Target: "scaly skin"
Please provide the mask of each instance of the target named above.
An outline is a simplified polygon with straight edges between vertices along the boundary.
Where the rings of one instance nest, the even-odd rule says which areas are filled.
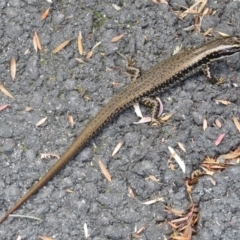
[[[226,37],[224,38],[220,38],[201,47],[184,51],[184,52],[175,55],[157,64],[136,80],[131,82],[123,91],[113,97],[98,113],[87,125],[85,128],[66,151],[47,173],[33,186],[2,218],[0,222],[1,223],[8,218],[8,216],[21,206],[25,202],[40,189],[64,167],[70,160],[74,158],[77,154],[84,146],[106,123],[133,103],[140,100],[143,97],[153,93],[156,91],[161,91],[170,86],[182,80],[195,73],[211,62],[222,58],[230,56],[240,51],[240,37]]]

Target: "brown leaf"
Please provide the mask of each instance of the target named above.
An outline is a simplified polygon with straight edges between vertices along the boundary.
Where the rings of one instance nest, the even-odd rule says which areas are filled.
[[[159,181],[155,176],[151,175],[149,175],[146,179],[146,180],[149,179],[153,181],[154,182],[159,183]]]
[[[142,204],[146,205],[150,205],[160,201],[164,201],[164,198],[158,198],[160,197],[156,198],[155,199],[144,202]]]
[[[47,9],[46,9],[42,15],[41,19],[43,20],[46,19],[49,14],[50,7]]]
[[[129,196],[133,199],[135,198],[135,195],[132,189],[130,188],[132,187],[128,187],[128,192]]]
[[[56,47],[54,48],[53,53],[55,54],[59,52],[61,50],[66,46],[68,45],[71,40],[72,39],[68,40],[62,43]]]
[[[35,35],[34,33],[33,40],[33,45],[36,52],[38,51],[37,42],[37,40]]]
[[[229,101],[225,100],[217,100],[216,98],[216,102],[221,103],[224,105],[228,105],[233,104]]]
[[[86,59],[88,59],[92,57],[93,53],[93,51],[92,51],[88,52],[88,53],[86,57]]]
[[[37,48],[41,51],[42,49],[42,47],[38,36],[36,30],[34,34],[34,35],[36,43]],[[35,47],[35,46],[34,45],[34,47]],[[36,49],[35,48],[35,50],[36,50]]]
[[[8,90],[6,90],[4,86],[0,84],[0,90],[7,96],[13,99],[14,99],[14,98]]]
[[[31,107],[26,107],[25,111],[28,112],[32,111],[34,109]]]
[[[35,126],[37,127],[43,124],[47,119],[47,117],[44,117],[46,118],[42,118],[38,123],[37,122]]]
[[[226,134],[220,134],[217,138],[215,142],[216,147],[217,146],[221,143],[223,139]]]
[[[68,115],[68,122],[70,123],[71,127],[73,127],[75,123],[73,119],[72,115]]]
[[[126,33],[119,35],[115,37],[111,40],[112,43],[116,42],[123,38],[123,37],[125,34]]]
[[[179,145],[180,149],[186,153],[186,150],[182,143],[178,142],[178,147]]]
[[[8,109],[9,104],[5,104],[5,105],[0,106],[0,112],[6,109],[7,107]]]
[[[79,32],[78,41],[77,39],[78,45],[78,50],[80,55],[83,55],[83,49],[82,40],[82,36],[81,32]]]
[[[78,58],[76,58],[74,59],[81,63],[85,63],[82,59]]]
[[[53,240],[55,239],[45,236],[39,236],[39,239],[44,240]]]
[[[236,117],[233,117],[232,119],[238,131],[240,132],[240,124]]]
[[[216,126],[220,128],[222,127],[222,126],[221,122],[217,119],[215,121]]]
[[[10,63],[10,69],[12,80],[14,80],[16,75],[16,62],[15,58],[12,57]]]
[[[107,180],[111,182],[111,175],[110,174],[100,159],[99,161],[99,165],[101,169],[102,172]]]
[[[117,145],[112,153],[111,157],[113,157],[120,149],[123,145],[124,143],[124,141],[120,141]]]

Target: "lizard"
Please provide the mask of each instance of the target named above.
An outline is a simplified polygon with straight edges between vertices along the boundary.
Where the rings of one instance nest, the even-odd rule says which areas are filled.
[[[160,62],[151,68],[127,86],[119,93],[114,96],[87,124],[86,126],[60,158],[35,185],[32,186],[24,196],[17,201],[13,207],[8,210],[4,216],[0,219],[0,223],[4,222],[8,217],[12,213],[16,210],[32,196],[35,194],[50,180],[72,159],[76,156],[81,149],[95,136],[98,131],[117,115],[137,101],[148,102],[148,96],[156,92],[160,92],[171,86],[184,80],[190,76],[198,72],[202,69],[207,75],[207,77],[211,77],[209,70],[209,64],[214,61],[233,55],[240,52],[240,36],[229,36],[218,38],[202,46],[186,50],[170,57]],[[152,121],[156,121],[156,111],[153,111],[152,117]],[[150,105],[156,110],[155,104],[151,101]]]

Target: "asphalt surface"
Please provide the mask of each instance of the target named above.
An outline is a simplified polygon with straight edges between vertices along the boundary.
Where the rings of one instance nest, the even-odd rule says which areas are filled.
[[[125,63],[116,51],[133,58],[143,72],[158,62],[170,56],[178,45],[184,48],[203,45],[206,40],[202,33],[213,27],[212,35],[207,40],[219,36],[218,31],[232,35],[240,33],[240,1],[209,0],[207,6],[216,13],[204,17],[201,23],[200,31],[187,31],[194,23],[195,18],[194,14],[189,14],[181,21],[173,10],[183,10],[180,6],[190,7],[193,1],[175,0],[170,1],[171,7],[165,4],[154,4],[151,0],[125,1],[67,0],[49,2],[34,0],[10,0],[0,2],[0,82],[14,96],[14,100],[0,92],[0,105],[9,104],[8,108],[0,113],[0,217],[55,163],[56,158],[41,159],[39,154],[52,152],[61,155],[66,149],[91,117],[117,92],[131,80],[125,75]],[[11,240],[19,238],[31,240],[46,236],[56,239],[84,239],[84,224],[86,224],[89,235],[88,239],[131,239],[131,234],[146,225],[146,229],[139,235],[141,240],[170,239],[171,229],[165,220],[175,218],[165,211],[164,203],[178,210],[186,210],[189,206],[189,199],[183,182],[206,156],[215,157],[239,146],[240,136],[232,120],[233,116],[239,117],[240,54],[211,65],[214,75],[227,78],[223,85],[213,85],[206,81],[206,77],[200,73],[188,79],[182,84],[175,86],[160,94],[164,107],[164,113],[174,113],[168,122],[160,127],[150,127],[146,124],[132,125],[138,119],[131,107],[109,124],[52,180],[14,214],[29,215],[41,218],[42,222],[30,219],[9,217],[0,227],[0,239]],[[240,166],[234,166],[212,176],[217,185],[212,184],[209,177],[202,177],[194,189],[193,198],[199,208],[200,218],[193,239],[204,240],[234,240],[240,237]],[[186,163],[185,175],[174,161],[175,171],[169,167],[170,153],[167,146],[173,147]],[[77,37],[82,31],[84,51],[86,55],[96,43],[101,42],[93,51],[93,56],[86,61],[86,56],[80,56],[77,49]],[[99,159],[105,164],[112,177],[112,183],[108,182],[102,174],[98,164]],[[43,48],[41,52],[35,53],[32,38],[36,30]],[[10,61],[13,56],[17,61],[17,71],[15,81],[10,78]],[[72,38],[68,46],[55,55],[51,51],[61,43]],[[124,145],[112,159],[111,153],[119,141],[124,141]],[[215,146],[214,141],[221,133],[227,133],[219,146]],[[159,197],[165,199],[150,205],[141,204]],[[223,99],[233,103],[229,105],[217,104],[215,99]],[[42,13],[50,7],[50,14],[45,20],[41,20]],[[112,38],[125,33],[123,38],[115,43],[111,43]],[[201,125],[205,117],[208,121],[208,128],[204,132]],[[45,116],[48,120],[39,127],[34,125]],[[156,176],[160,183],[145,179],[150,175]],[[68,121],[69,114],[73,117],[75,124],[72,128]],[[179,141],[185,146],[187,153],[183,152],[178,146]],[[129,196],[128,187],[132,189],[135,195],[134,199]],[[217,118],[222,124],[222,128],[218,128],[214,123]],[[81,64],[74,58],[80,58],[86,62]],[[32,111],[27,112],[25,107],[31,107]],[[150,111],[143,107],[144,114]],[[119,11],[113,4],[120,6]]]

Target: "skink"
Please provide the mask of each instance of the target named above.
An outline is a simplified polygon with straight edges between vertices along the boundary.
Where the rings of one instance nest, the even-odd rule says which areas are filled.
[[[7,219],[9,215],[17,209],[40,189],[64,167],[85,145],[106,123],[133,103],[139,101],[145,97],[158,91],[162,91],[168,87],[180,81],[182,81],[188,77],[201,70],[202,68],[207,69],[209,63],[232,55],[240,51],[240,36],[231,36],[229,37],[222,37],[206,44],[200,47],[187,50],[181,53],[179,53],[159,63],[146,72],[140,77],[130,83],[124,90],[113,97],[98,113],[95,117],[90,120],[85,128],[60,158],[46,174],[33,186],[29,190],[1,219],[0,223]]]

